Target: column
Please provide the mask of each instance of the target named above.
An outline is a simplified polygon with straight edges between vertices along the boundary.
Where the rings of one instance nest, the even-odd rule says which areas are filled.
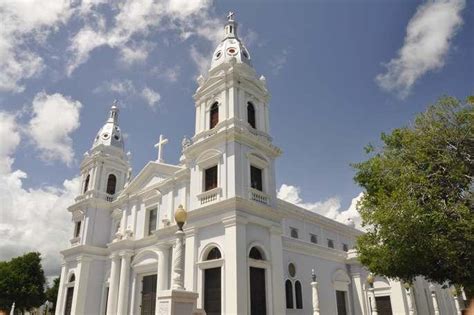
[[[77,258],[78,263],[77,264],[75,278],[76,276],[75,283],[75,287],[73,296],[72,307],[72,314],[86,314],[85,308],[86,302],[87,286],[89,274],[89,269],[92,258],[85,256],[81,256]]]
[[[157,290],[159,291],[168,290],[169,288],[169,256],[170,246],[166,244],[163,244],[158,246],[159,257],[157,271]]]
[[[130,275],[130,264],[131,256],[133,255],[133,251],[125,251],[120,253],[121,261],[120,279],[118,295],[118,314],[123,315],[127,314],[128,304],[129,281]]]
[[[435,315],[439,315],[440,314],[439,309],[438,303],[436,295],[436,289],[434,285],[432,283],[429,288],[430,288],[432,301]]]
[[[354,309],[353,312],[355,314],[367,314],[367,301],[364,294],[363,278],[362,267],[358,264],[350,264],[350,274],[352,281],[352,292]]]
[[[247,219],[234,215],[223,219],[223,223],[225,228],[225,275],[224,280],[225,290],[224,288],[225,296],[223,313],[228,314],[248,314],[248,289],[247,285],[248,279],[247,247],[246,240],[246,227]]]
[[[282,251],[282,228],[279,226],[272,226],[270,229],[270,235],[271,257],[273,285],[272,291],[273,309],[273,314],[284,314],[286,311],[285,301],[284,282],[284,278]]]
[[[118,270],[120,262],[120,257],[115,253],[110,256],[111,262],[111,269],[109,285],[109,293],[107,305],[107,315],[116,315],[117,305],[117,300],[119,281],[119,270]]]
[[[196,257],[195,234],[195,229],[193,227],[185,230],[185,239],[186,237],[185,245],[186,243],[185,250],[185,278],[184,282],[186,290],[193,291],[197,291],[196,278],[196,266],[195,262],[197,261]]]
[[[60,315],[64,313],[63,309],[64,305],[64,294],[66,289],[64,285],[67,281],[66,276],[67,278],[67,271],[66,262],[63,261],[62,264],[60,280],[58,292],[57,301],[55,301],[56,305],[55,313],[56,315]]]

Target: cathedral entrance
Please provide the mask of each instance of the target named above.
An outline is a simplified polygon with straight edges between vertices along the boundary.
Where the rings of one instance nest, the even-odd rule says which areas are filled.
[[[211,268],[205,270],[204,279],[204,308],[207,315],[216,315],[221,314],[221,268],[219,267],[217,268]]]
[[[265,269],[262,268],[250,267],[250,297],[251,311],[251,315],[266,315],[266,302],[265,273]]]
[[[71,313],[72,307],[72,303],[74,291],[74,287],[68,287],[67,289],[65,305],[65,310],[64,314],[66,315],[70,315]]]
[[[156,274],[152,275],[144,276],[142,282],[142,288],[141,311],[141,315],[154,315],[155,313],[156,302],[157,276]]]

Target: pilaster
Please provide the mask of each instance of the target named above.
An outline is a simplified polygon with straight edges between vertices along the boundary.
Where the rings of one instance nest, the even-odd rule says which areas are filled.
[[[75,287],[72,304],[73,306],[72,310],[72,314],[85,314],[85,304],[86,300],[87,286],[89,275],[90,263],[93,259],[85,255],[77,258],[77,261]]]
[[[129,293],[130,264],[131,256],[133,255],[133,251],[124,251],[119,254],[121,258],[121,263],[120,278],[118,296],[118,314],[123,315],[127,314],[128,307]]]
[[[107,305],[107,315],[116,315],[117,311],[117,301],[119,281],[119,273],[120,257],[115,253],[110,256],[111,262],[111,268],[109,286],[109,293]]]
[[[185,283],[184,283],[186,290],[197,291],[196,282],[196,266],[195,262],[197,261],[196,252],[197,250],[195,240],[195,236],[196,232],[194,227],[186,229],[185,230],[185,274],[184,272],[185,278]]]
[[[283,259],[282,254],[283,250],[282,245],[282,228],[279,226],[272,226],[270,229],[271,262],[272,266],[272,270],[273,286],[272,290],[273,310],[275,314],[285,314],[285,307],[284,302],[285,300],[283,270]]]
[[[169,272],[170,250],[171,246],[167,244],[163,244],[158,246],[159,259],[158,263],[157,276],[157,291],[169,290]]]
[[[64,302],[66,287],[65,289],[65,284],[67,280],[66,278],[67,276],[67,267],[65,262],[63,261],[62,263],[60,280],[58,294],[56,304],[56,308],[55,313],[56,315],[60,315],[64,313],[63,309],[65,301]]]

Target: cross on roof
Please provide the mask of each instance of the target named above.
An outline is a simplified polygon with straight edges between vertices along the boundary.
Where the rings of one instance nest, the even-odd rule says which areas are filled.
[[[234,19],[234,12],[230,11],[229,12],[227,16],[228,21],[233,21]]]
[[[163,152],[163,146],[168,143],[168,139],[165,139],[160,133],[159,142],[154,145],[154,147],[158,149],[158,156],[157,161],[161,163],[165,162],[164,161],[162,156]]]

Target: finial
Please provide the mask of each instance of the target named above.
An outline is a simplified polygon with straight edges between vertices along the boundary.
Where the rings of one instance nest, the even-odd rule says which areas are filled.
[[[315,271],[316,270],[312,269],[312,282],[316,282],[316,276]]]
[[[118,101],[119,100],[115,99],[112,104],[110,111],[110,115],[109,122],[110,120],[113,121],[115,123],[117,123],[118,119],[118,111],[119,113],[118,105]]]
[[[234,14],[235,16],[234,12],[230,11],[229,12],[227,16],[228,21],[230,22],[234,21]]]

